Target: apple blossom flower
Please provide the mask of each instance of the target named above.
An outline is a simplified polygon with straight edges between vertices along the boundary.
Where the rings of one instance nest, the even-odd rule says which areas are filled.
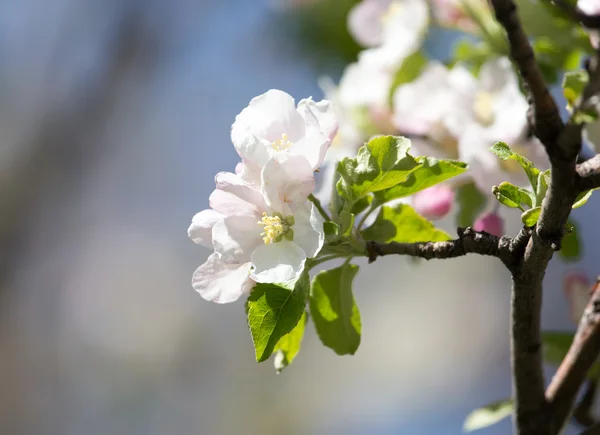
[[[210,208],[195,215],[187,232],[195,243],[214,247],[214,253],[194,273],[192,284],[203,298],[219,303],[236,301],[241,295],[249,292],[256,282],[280,283],[291,282],[297,279],[303,271],[306,259],[315,257],[324,243],[323,220],[315,206],[306,199],[314,188],[314,179],[311,166],[303,156],[283,154],[269,159],[261,172],[261,190],[245,181],[237,174],[222,172],[215,177],[216,188],[209,198]]]
[[[439,62],[431,62],[417,79],[409,83],[399,86],[395,91],[393,97],[393,123],[404,134],[422,136],[426,136],[433,142],[420,141],[416,143],[413,152],[418,155],[427,155],[442,158],[456,158],[458,137],[469,116],[460,109],[471,103],[471,99],[476,87],[476,81],[469,71],[459,65],[450,70]]]
[[[404,39],[412,39],[416,36],[420,37],[428,23],[428,9],[425,0],[363,0],[352,8],[348,16],[348,29],[357,42],[366,47],[377,47],[385,44],[402,43]]]
[[[570,303],[570,312],[572,321],[577,325],[591,296],[590,292],[592,285],[587,275],[580,271],[571,271],[565,275],[563,282],[563,290]]]
[[[503,220],[497,213],[493,212],[486,212],[479,216],[474,223],[473,228],[477,231],[484,231],[488,233],[492,234],[498,237],[502,236],[504,232],[504,224]]]
[[[296,107],[294,100],[290,95],[282,91],[272,89],[261,95],[252,99],[248,106],[237,116],[231,130],[232,141],[244,165],[241,175],[246,181],[257,183],[260,171],[270,158],[283,154],[300,155],[305,157],[313,170],[319,169],[329,145],[337,130],[337,123],[331,103],[326,100],[316,102],[309,98],[301,100]]]
[[[455,194],[453,189],[448,184],[439,184],[416,193],[412,197],[412,207],[421,215],[429,219],[438,219],[444,217],[451,209]]]
[[[526,100],[520,91],[517,78],[508,59],[504,57],[488,62],[482,66],[471,104],[467,106],[464,113],[455,118],[454,122],[457,129],[461,124],[463,129],[458,142],[459,158],[470,165],[472,178],[482,191],[488,191],[490,187],[503,181],[509,181],[517,185],[524,186],[528,185],[527,178],[524,172],[515,161],[502,161],[488,151],[496,141],[505,141],[516,152],[532,161],[537,167],[544,169],[548,167],[547,157],[542,145],[537,139],[529,135],[529,128],[526,115],[528,107]]]

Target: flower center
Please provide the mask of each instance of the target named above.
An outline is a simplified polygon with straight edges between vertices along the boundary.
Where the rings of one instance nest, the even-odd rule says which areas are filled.
[[[382,24],[384,25],[388,24],[391,19],[398,13],[399,13],[402,8],[402,6],[397,2],[392,2],[388,7],[386,11],[381,15],[380,19]]]
[[[294,217],[290,215],[284,218],[280,213],[274,213],[270,216],[265,212],[263,212],[261,220],[256,223],[264,228],[261,235],[265,244],[269,244],[281,241],[284,237],[288,240],[293,241],[293,231],[291,228],[294,223]]]
[[[292,146],[293,142],[289,140],[287,135],[286,133],[282,133],[281,137],[282,138],[272,142],[271,145],[272,148],[277,151],[285,151],[289,149]]]
[[[485,126],[488,126],[492,124],[494,120],[493,106],[494,100],[494,94],[489,92],[481,91],[476,94],[474,103],[473,104],[473,110],[476,118],[478,122]]]

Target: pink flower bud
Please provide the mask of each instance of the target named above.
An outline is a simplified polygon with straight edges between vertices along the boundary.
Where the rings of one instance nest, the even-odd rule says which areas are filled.
[[[565,275],[563,282],[563,290],[570,303],[570,312],[571,318],[575,324],[577,324],[583,313],[590,297],[591,284],[587,276],[583,272],[577,271],[571,271]]]
[[[455,194],[450,186],[442,184],[439,184],[419,192],[414,195],[412,201],[413,208],[421,215],[429,219],[438,219],[444,217],[451,209]]]
[[[493,212],[488,212],[479,216],[472,227],[477,231],[484,231],[497,236],[500,237],[503,235],[503,219],[497,214]]]

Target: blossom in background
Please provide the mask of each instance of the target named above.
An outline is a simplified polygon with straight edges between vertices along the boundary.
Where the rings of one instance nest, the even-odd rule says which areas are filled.
[[[324,241],[323,220],[312,203],[305,199],[315,186],[310,165],[302,156],[288,156],[279,161],[274,158],[267,162],[261,174],[262,191],[257,190],[236,174],[221,172],[215,177],[216,187],[210,197],[210,208],[195,215],[187,233],[197,243],[214,248],[214,253],[194,272],[193,285],[203,298],[220,303],[232,302],[251,289],[255,282],[274,282],[281,283],[293,281],[302,273],[306,259],[314,257],[320,250]]]
[[[232,141],[243,162],[243,168],[239,171],[243,179],[257,185],[260,171],[269,159],[284,154],[300,155],[305,157],[313,170],[319,169],[327,150],[337,130],[337,123],[333,108],[328,100],[316,102],[309,98],[301,100],[296,108],[294,100],[289,94],[279,90],[269,90],[268,92],[252,99],[250,103],[236,118],[231,131]]]
[[[350,33],[357,42],[366,47],[376,47],[388,44],[411,44],[416,39],[421,37],[428,23],[428,9],[425,0],[364,0],[352,8],[348,16],[348,28]]]
[[[504,233],[504,224],[503,220],[497,213],[493,212],[485,212],[476,219],[474,223],[473,228],[477,231],[484,231],[494,235],[500,238]]]
[[[596,16],[600,15],[600,2],[596,0],[577,0],[577,8],[582,12],[587,15]],[[589,30],[590,40],[594,48],[598,49],[600,46],[600,32],[597,30]]]
[[[448,184],[438,184],[415,194],[412,198],[412,206],[421,215],[429,219],[440,219],[450,212],[455,195],[454,190]]]

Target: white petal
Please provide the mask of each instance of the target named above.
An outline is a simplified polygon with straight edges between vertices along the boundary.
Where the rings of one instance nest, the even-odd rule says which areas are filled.
[[[253,188],[250,184],[246,182],[239,176],[235,174],[226,172],[220,172],[215,177],[215,182],[217,189],[233,194],[242,200],[254,206],[258,209],[265,209],[265,204],[264,199],[260,190]],[[246,166],[243,166],[242,171],[246,170]]]
[[[208,257],[207,261],[194,272],[192,280],[192,286],[205,300],[212,301],[216,303],[228,303],[239,299],[242,295],[250,293],[254,283],[249,277],[251,267],[251,263],[233,264],[228,264],[222,261],[217,253],[215,253]]]
[[[349,32],[358,43],[367,47],[374,47],[382,43],[382,38],[383,24],[382,17],[387,9],[389,2],[374,0],[365,0],[355,5],[350,11],[347,18],[347,24]]]
[[[298,110],[308,124],[314,116],[314,118],[318,124],[321,132],[330,140],[334,138],[338,129],[338,123],[335,109],[331,101],[323,100],[316,102],[309,98],[301,100],[298,105]]]
[[[518,82],[510,61],[507,57],[501,57],[485,63],[481,68],[479,76],[480,86],[481,90],[494,93],[495,92],[500,92],[507,86],[512,85],[518,89]]]
[[[270,159],[266,164],[262,172],[262,186],[265,197],[270,208],[283,213],[285,208],[292,206],[293,204],[306,202],[308,196],[314,191],[315,185],[315,181],[312,168],[306,158],[300,155],[282,155],[275,158]]]
[[[308,202],[306,204],[296,209],[294,213],[295,222],[291,229],[295,232],[293,241],[304,250],[308,258],[312,258],[316,256],[323,246],[325,236],[323,226],[324,220],[314,205]]]
[[[233,128],[236,131],[242,128],[250,130],[253,135],[270,143],[281,138],[282,133],[286,133],[291,141],[299,140],[304,134],[304,123],[302,118],[296,109],[294,99],[288,94],[282,91],[272,89],[265,93],[252,99],[248,107],[243,110],[236,118]],[[234,146],[238,146],[234,140]]]
[[[260,208],[256,205],[245,201],[233,193],[218,189],[216,189],[210,194],[209,201],[210,207],[216,211],[226,216],[256,216],[260,215]]]
[[[262,228],[258,223],[257,217],[235,216],[230,216],[214,224],[212,234],[214,250],[222,255],[222,260],[228,263],[239,263],[249,261],[252,253],[256,246],[263,244],[261,236]]]
[[[194,216],[191,224],[188,230],[188,235],[195,243],[212,248],[212,228],[218,221],[224,218],[223,215],[211,209],[205,209]]]
[[[339,100],[341,105],[348,106],[374,105],[378,106],[386,104],[389,90],[393,78],[391,74],[380,66],[375,64],[371,64],[361,60],[369,50],[361,52],[361,58],[358,63],[351,64],[347,66],[340,80],[339,89]]]
[[[252,255],[252,263],[254,267],[250,277],[256,282],[269,283],[284,283],[296,280],[300,275],[304,269],[306,255],[303,249],[293,242],[283,240],[279,242],[268,244],[264,244],[256,248]]]

